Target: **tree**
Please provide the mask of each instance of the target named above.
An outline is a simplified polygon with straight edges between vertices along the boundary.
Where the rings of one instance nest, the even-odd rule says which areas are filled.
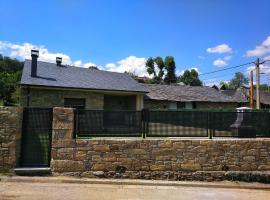
[[[229,84],[226,82],[223,81],[219,83],[220,89],[224,90],[228,90],[229,88]]]
[[[190,69],[192,70],[185,70],[183,74],[184,75],[182,75],[178,78],[178,82],[181,82],[185,84],[185,85],[196,86],[200,86],[202,85],[202,81],[199,79],[197,71],[194,69]]]
[[[175,72],[176,67],[175,64],[174,57],[170,56],[167,56],[165,59],[165,69],[167,70],[167,74],[165,76],[164,81],[167,85],[168,84],[176,83],[177,80]]]
[[[96,66],[89,66],[88,69],[93,69],[98,70],[100,69]]]
[[[155,58],[150,57],[146,62],[146,66],[148,74],[153,76],[151,83],[165,83],[167,84],[176,83],[177,77],[176,79],[175,70],[175,65],[174,58],[171,56],[167,56],[165,59],[165,63],[162,58],[162,57],[159,56]]]
[[[232,89],[236,89],[248,84],[249,82],[248,78],[245,77],[243,73],[239,72],[235,73],[235,74],[234,78],[231,79],[229,83],[229,88]]]
[[[161,57],[157,57],[154,59],[151,57],[146,61],[146,65],[147,71],[149,75],[153,75],[152,82],[153,83],[162,83],[164,74],[164,68],[165,66],[162,58]],[[157,66],[158,70],[158,74],[156,71],[155,66]]]
[[[18,97],[17,99],[18,93],[18,83],[21,77],[21,74],[23,66],[23,62],[18,61],[17,59],[13,59],[8,57],[4,57],[0,54],[0,99],[4,100],[4,103],[8,102],[13,103],[17,103],[18,101]]]

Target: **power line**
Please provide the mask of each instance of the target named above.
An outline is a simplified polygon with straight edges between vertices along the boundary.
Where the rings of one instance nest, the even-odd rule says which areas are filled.
[[[201,74],[198,75],[201,76],[202,76],[215,73],[228,70],[238,68],[246,65],[253,64],[254,64],[254,62],[251,62],[247,63],[235,66],[223,69],[212,71]]]
[[[219,78],[221,78],[230,77],[234,75],[236,74],[234,73],[240,72],[244,73],[248,71],[245,70],[238,70],[240,71],[236,71],[228,73],[224,75],[213,76],[208,78],[202,79],[200,80],[205,81],[212,79]]]

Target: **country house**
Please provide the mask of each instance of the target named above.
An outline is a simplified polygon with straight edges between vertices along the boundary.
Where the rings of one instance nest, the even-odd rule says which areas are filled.
[[[146,84],[140,83],[127,74],[105,71],[92,68],[82,68],[62,64],[62,58],[57,57],[55,63],[38,61],[38,56],[39,52],[36,49],[31,51],[32,60],[25,60],[21,81],[21,106],[26,107],[71,107],[84,109],[103,110],[140,110],[144,108],[153,109],[213,109],[230,109],[248,104],[248,100],[243,94],[237,97],[217,89],[205,86],[162,85],[160,84]]]

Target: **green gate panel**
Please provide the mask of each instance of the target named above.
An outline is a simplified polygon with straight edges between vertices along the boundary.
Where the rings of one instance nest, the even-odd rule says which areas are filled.
[[[49,166],[50,164],[51,143],[52,125],[52,108],[25,108],[23,116],[23,132],[22,137],[21,166],[35,166],[33,167],[42,166]]]

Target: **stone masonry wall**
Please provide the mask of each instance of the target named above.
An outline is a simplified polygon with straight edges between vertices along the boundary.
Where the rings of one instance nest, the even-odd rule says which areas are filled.
[[[12,170],[18,163],[20,151],[21,132],[22,124],[22,108],[14,107],[0,107],[0,172],[5,172],[12,171]]]
[[[87,110],[88,109],[103,109],[103,100],[104,96],[103,94],[85,91],[60,90],[50,89],[40,89],[30,88],[29,105],[31,107],[54,107],[59,106],[63,107],[64,105],[64,98],[82,98],[86,99],[85,105]],[[21,101],[21,106],[26,107],[27,105],[27,92],[26,88],[22,88],[21,91],[21,96],[20,103]]]
[[[261,171],[270,170],[270,139],[175,139],[171,138],[153,139],[72,139],[73,125],[73,110],[69,108],[54,108],[53,138],[52,145],[52,156],[51,167],[54,175],[61,174],[67,174],[94,177],[92,176],[113,177],[138,178],[160,178],[168,176],[175,176],[180,173],[192,172],[197,173],[201,171],[208,172],[219,171]]]

